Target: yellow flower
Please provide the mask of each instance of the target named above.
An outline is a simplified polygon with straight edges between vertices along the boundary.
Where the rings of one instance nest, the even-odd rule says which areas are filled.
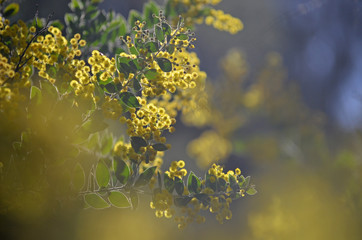
[[[185,162],[183,160],[179,160],[177,163],[177,165],[179,168],[183,168],[185,166]]]

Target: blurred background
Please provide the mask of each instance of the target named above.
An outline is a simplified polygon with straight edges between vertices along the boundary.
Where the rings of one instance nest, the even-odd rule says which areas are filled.
[[[175,134],[167,139],[174,146],[165,155],[165,168],[170,161],[184,159],[187,169],[194,169],[199,176],[211,162],[212,156],[199,156],[198,151],[208,152],[209,147],[202,138],[204,131],[214,132],[215,144],[225,143],[219,163],[227,170],[239,167],[244,175],[251,175],[258,191],[257,195],[236,201],[232,205],[233,219],[221,225],[210,214],[204,224],[192,224],[182,231],[177,230],[176,224],[166,219],[156,219],[145,198],[138,210],[121,210],[113,208],[101,211],[87,210],[66,221],[55,221],[47,231],[58,234],[59,238],[94,239],[144,238],[149,239],[342,239],[362,239],[362,195],[361,190],[362,178],[361,143],[362,105],[362,2],[358,0],[224,0],[217,7],[244,22],[244,30],[234,36],[202,24],[196,27],[196,51],[200,59],[201,69],[207,73],[211,84],[210,88],[216,99],[210,100],[211,116],[222,116],[220,120],[199,127],[187,121],[178,121]],[[68,1],[22,0],[19,14],[24,19],[32,19],[39,3],[39,16],[44,17],[54,11],[54,19],[61,19],[68,10]],[[142,10],[144,1],[126,0],[105,0],[101,7],[116,10],[126,17],[130,9]],[[37,229],[44,231],[45,223],[39,224],[38,228],[30,227],[24,234]],[[244,69],[240,75],[233,76],[234,69]],[[203,143],[195,147],[195,139]],[[218,99],[225,99],[226,108]],[[225,125],[232,127],[230,131],[225,131]],[[233,63],[237,68],[230,69]]]

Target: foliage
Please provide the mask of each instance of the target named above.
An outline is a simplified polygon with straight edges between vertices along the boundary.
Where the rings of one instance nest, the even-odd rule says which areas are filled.
[[[146,3],[142,14],[131,10],[127,22],[120,14],[98,10],[99,0],[73,0],[68,4],[72,12],[65,15],[65,38],[56,21],[34,19],[34,21],[12,23],[5,17],[16,13],[18,5],[9,5],[1,10],[0,29],[0,59],[1,63],[0,82],[0,133],[2,137],[1,151],[3,155],[1,162],[1,212],[10,215],[39,205],[39,198],[48,204],[42,205],[36,214],[46,213],[60,202],[64,205],[69,202],[82,200],[86,207],[101,209],[112,206],[120,208],[137,208],[140,194],[152,194],[151,208],[155,209],[157,217],[175,218],[180,230],[193,221],[202,222],[206,219],[198,213],[202,209],[215,213],[218,221],[222,222],[231,218],[230,203],[246,194],[253,195],[257,192],[250,182],[250,177],[243,177],[239,169],[225,173],[220,165],[213,165],[206,173],[203,179],[190,172],[186,180],[185,163],[181,160],[172,162],[168,172],[162,173],[162,156],[171,146],[166,143],[165,132],[173,133],[177,114],[185,109],[192,109],[192,102],[201,94],[205,94],[204,89],[206,74],[199,69],[197,55],[189,50],[194,48],[195,34],[190,30],[200,17],[206,17],[208,22],[215,21],[214,27],[234,33],[242,29],[241,21],[221,12],[207,8],[207,4],[215,4],[219,1],[196,1],[197,10],[192,8],[188,2],[168,1],[165,14],[159,6],[152,2]],[[110,123],[123,131],[121,136],[111,135]]]

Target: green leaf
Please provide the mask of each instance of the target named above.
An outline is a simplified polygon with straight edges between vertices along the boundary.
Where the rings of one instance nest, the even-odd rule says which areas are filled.
[[[239,190],[239,186],[237,182],[236,181],[235,177],[233,175],[229,174],[229,180],[230,186],[234,191],[238,191]]]
[[[241,184],[240,188],[244,188],[242,189],[248,188],[250,181],[250,176],[246,176],[248,177],[244,178],[244,180]]]
[[[161,26],[157,24],[156,26],[155,24],[154,30],[156,37],[157,40],[161,42],[164,42],[165,39],[164,32]]]
[[[192,197],[188,196],[175,196],[174,199],[175,206],[179,207],[183,207],[185,206],[191,201]]]
[[[249,195],[255,195],[257,192],[257,190],[253,187],[251,187],[245,192]]]
[[[89,135],[89,134],[101,131],[107,128],[108,126],[108,124],[102,121],[98,121],[98,119],[89,119],[82,125],[81,130],[84,133]]]
[[[218,189],[217,188],[216,176],[210,175],[208,172],[206,172],[205,177],[205,186],[212,189],[214,192]],[[215,180],[214,182],[211,182],[210,177],[212,176],[216,179]]]
[[[109,184],[110,178],[110,176],[108,168],[103,161],[99,161],[97,165],[96,172],[96,179],[99,187],[105,187]]]
[[[154,144],[152,145],[153,149],[155,149],[157,151],[164,151],[168,150],[167,146],[165,144],[159,143]]]
[[[170,26],[170,25],[164,22],[162,24],[162,29],[165,35],[169,35],[167,36],[171,35],[172,30]]]
[[[135,72],[142,69],[137,59],[133,59],[135,60],[131,60],[129,63],[129,65],[133,71],[134,72]]]
[[[141,38],[136,38],[134,39],[135,43],[135,46],[138,50],[142,48],[143,48],[144,43]],[[138,51],[137,52],[138,54]]]
[[[4,10],[4,14],[3,12],[5,18],[7,18],[16,14],[17,12],[18,14],[19,8],[19,4],[15,3],[13,3],[9,4]]]
[[[85,202],[91,207],[95,208],[96,209],[101,209],[106,208],[110,206],[102,197],[95,193],[88,193],[90,194],[86,194],[84,197]]]
[[[42,80],[41,82],[40,80],[41,86],[42,87],[40,87],[42,91],[43,97],[46,97],[48,101],[49,100],[47,97],[51,98],[49,99],[55,101],[56,100],[58,100],[59,96],[57,88],[51,83],[47,80]]]
[[[104,85],[104,89],[109,93],[114,93],[118,92],[118,91],[114,83],[112,81],[111,83]]]
[[[187,184],[188,189],[190,193],[199,193],[201,189],[201,183],[198,177],[191,171],[188,177]]]
[[[74,11],[78,9],[78,10],[82,10],[84,7],[84,5],[82,1],[78,0],[71,0],[71,3],[69,3],[69,7]]]
[[[159,66],[163,72],[168,72],[172,71],[172,64],[168,59],[164,58],[157,58],[156,60]]]
[[[129,12],[128,20],[129,26],[133,27],[135,26],[135,22],[138,20],[142,22],[142,18],[141,14],[137,11],[133,9],[132,8]]]
[[[156,69],[150,69],[148,70],[144,73],[145,77],[149,79],[149,80],[153,80],[154,79],[159,75]]]
[[[126,34],[127,28],[126,24],[125,23],[123,18],[121,18],[120,21],[121,22],[119,26],[118,33],[119,36],[124,36]]]
[[[139,80],[135,78],[133,80],[133,87],[136,92],[140,91],[142,87]],[[139,76],[141,76],[140,74]]]
[[[47,63],[46,68],[46,74],[47,72],[49,76],[53,78],[56,78],[57,72],[57,68],[51,65],[48,65]]]
[[[157,5],[153,2],[152,1],[147,3],[144,6],[144,11],[143,9],[144,15],[144,20],[145,18],[147,28],[151,28],[154,24],[156,24],[158,20],[157,18],[152,16],[153,14],[158,15],[159,11],[159,9]]]
[[[66,25],[68,26],[73,22],[75,21],[77,17],[76,16],[75,14],[71,13],[65,13],[64,18]]]
[[[130,73],[134,73],[134,69],[127,63],[128,64],[124,63],[120,63],[119,65],[120,67],[118,68],[122,70],[123,71],[120,71],[124,73],[126,78],[128,78]]]
[[[129,107],[138,108],[140,107],[140,105],[135,95],[130,92],[121,92],[119,96],[121,101],[126,105]]]
[[[158,45],[156,42],[148,42],[145,44],[145,48],[150,52],[153,53],[158,51],[159,50]]]
[[[175,189],[178,195],[182,195],[184,191],[184,184],[181,178],[175,177],[174,180],[175,185]]]
[[[86,14],[85,17],[87,18],[92,14],[95,12],[99,12],[101,11],[97,11],[97,7],[93,5],[89,5],[88,7],[87,5],[86,12],[85,10]]]
[[[86,144],[87,148],[91,150],[96,150],[97,152],[100,148],[99,144],[100,142],[99,132],[97,132],[95,133],[90,135],[88,142]]]
[[[109,197],[108,195],[108,199],[113,206],[120,208],[126,208],[131,207],[131,205],[128,199],[122,192],[116,191],[111,191]]]
[[[175,9],[175,2],[173,1],[167,1],[165,8],[165,15],[167,18],[177,16],[176,8],[177,9],[176,7]]]
[[[129,178],[130,174],[130,170],[128,166],[123,160],[118,157],[114,157],[114,162],[113,162],[115,165],[115,174],[118,181],[123,185],[125,185],[127,182]]]
[[[30,93],[30,100],[35,102],[36,105],[40,104],[42,100],[42,95],[41,91],[38,87],[34,86],[31,86]]]
[[[180,33],[182,34],[178,34],[175,36],[177,39],[184,40],[188,40],[189,38],[190,37],[186,34]]]
[[[63,30],[64,26],[61,22],[62,21],[56,20],[54,21],[53,22],[52,20],[51,25],[60,29],[61,30]]]
[[[116,58],[116,66],[117,70],[121,73],[124,73],[126,78],[128,78],[129,74],[135,72],[135,70],[137,70],[136,66],[135,66],[132,68],[129,64],[131,60],[130,58],[124,57],[120,57],[120,56]],[[126,63],[122,62],[124,61],[128,61]]]
[[[171,193],[172,193],[175,187],[175,183],[173,179],[171,179],[165,172],[164,174],[164,186],[167,191]]]
[[[145,185],[149,183],[154,174],[155,170],[156,170],[157,166],[153,166],[153,167],[148,168],[143,172],[141,173],[139,177],[136,181],[134,185],[136,187],[140,187]]]
[[[142,147],[147,147],[148,145],[145,139],[141,138],[143,137],[133,136],[135,137],[131,137],[131,145],[135,152],[139,152],[139,149]]]
[[[125,57],[121,56],[118,54],[117,53],[115,57],[116,61],[116,68],[118,64],[121,63],[127,63],[131,60],[130,57]]]
[[[217,191],[225,191],[226,189],[226,183],[227,183],[224,179],[220,177],[220,178],[217,179]]]
[[[130,193],[130,197],[132,205],[132,208],[135,210],[138,206],[139,198],[137,192],[133,189],[131,189]]]
[[[174,52],[175,48],[173,45],[170,45],[166,46],[166,51],[170,54],[172,54]]]
[[[74,189],[78,191],[82,189],[85,183],[85,173],[82,167],[79,163],[77,163],[73,171],[73,177],[72,182]]]
[[[209,205],[210,201],[210,199],[208,195],[209,194],[202,193],[198,193],[200,194],[195,194],[195,197],[205,206]]]
[[[129,52],[132,54],[137,55],[139,54],[138,51],[135,46],[133,46],[129,48]]]
[[[109,136],[105,136],[102,138],[101,147],[101,151],[103,155],[107,155],[113,148],[113,139],[112,135],[107,135]]]

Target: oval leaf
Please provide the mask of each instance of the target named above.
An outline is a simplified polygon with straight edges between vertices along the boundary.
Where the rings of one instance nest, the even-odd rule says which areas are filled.
[[[191,193],[197,193],[199,192],[201,187],[201,183],[198,177],[191,171],[188,177],[187,185],[188,189]]]
[[[182,40],[188,40],[189,36],[186,34],[179,34],[175,36],[177,37],[175,38]]]
[[[131,27],[134,27],[135,26],[135,22],[138,20],[142,22],[142,17],[140,13],[141,12],[139,12],[135,10],[131,9],[129,12],[128,17],[128,22]]]
[[[161,26],[157,25],[155,25],[154,30],[156,37],[157,40],[161,42],[164,42],[165,38],[164,33]]]
[[[248,177],[244,178],[244,180],[241,185],[240,187],[246,189],[244,188],[248,188],[250,181],[250,176],[246,176]]]
[[[110,206],[103,198],[98,195],[94,193],[88,193],[90,194],[86,194],[84,197],[85,202],[91,207],[95,208],[96,209],[101,209],[106,208]]]
[[[174,52],[175,48],[173,45],[169,45],[166,47],[166,51],[170,54],[172,54]]]
[[[164,177],[164,186],[167,191],[171,193],[172,193],[175,187],[175,183],[173,179],[171,179],[165,172]]]
[[[102,154],[106,155],[111,152],[111,151],[113,148],[113,136],[111,135],[109,136],[107,136],[103,137],[101,144],[101,150]]]
[[[213,176],[211,175],[207,172],[206,171],[205,178],[205,186],[212,189],[214,191],[216,191],[216,187],[217,183],[216,180],[216,176]],[[214,179],[214,181],[210,181],[212,180],[209,178],[213,177]]]
[[[171,33],[172,29],[171,29],[170,25],[164,22],[163,24],[162,22],[162,29],[165,35],[171,35]]]
[[[137,192],[132,189],[130,192],[130,197],[132,205],[133,210],[134,210],[138,207],[138,203],[139,201]]]
[[[184,196],[180,197],[174,197],[174,200],[175,206],[182,207],[186,206],[190,201],[191,201],[192,197],[187,196]]]
[[[115,157],[114,162],[116,171],[115,172],[116,177],[119,182],[124,185],[126,184],[129,178],[130,172],[130,170],[128,166],[123,160],[118,157]]]
[[[97,163],[96,174],[96,179],[99,187],[106,187],[108,184],[110,179],[110,175],[107,167],[104,163],[103,161],[99,161],[98,165]]]
[[[140,83],[140,81],[135,78],[133,80],[133,87],[136,92],[140,91],[142,87]]]
[[[238,191],[239,190],[239,186],[237,182],[236,183],[236,179],[233,175],[229,174],[229,180],[230,186],[234,191]]]
[[[184,191],[184,184],[182,180],[183,179],[181,179],[177,177],[174,178],[175,185],[175,189],[178,195],[182,195]]]
[[[105,90],[109,93],[114,93],[118,92],[118,91],[114,83],[110,83],[108,84],[107,84],[104,86]]]
[[[195,197],[205,206],[209,205],[210,201],[210,199],[208,195],[209,194],[202,193],[198,193],[200,194],[195,194]]]
[[[250,188],[245,192],[249,195],[254,195],[258,192],[257,191],[254,187],[252,187]]]
[[[139,152],[140,148],[143,147],[147,147],[148,145],[146,141],[142,137],[134,136],[135,137],[131,137],[131,145],[135,152]]]
[[[128,199],[123,193],[116,191],[112,191],[108,197],[108,199],[113,206],[120,208],[126,208],[131,207],[131,205]]]
[[[157,151],[164,151],[168,150],[167,146],[166,145],[161,143],[158,143],[151,146]]]
[[[147,47],[145,48],[149,50],[148,51],[153,53],[158,51],[159,50],[158,48],[158,44],[155,42],[149,42],[147,43],[146,43],[145,47]]]
[[[217,181],[217,191],[225,191],[226,189],[226,181],[222,178],[218,178]]]
[[[32,86],[30,90],[30,100],[35,101],[35,105],[36,103],[37,105],[41,103],[42,99],[42,95],[41,91],[38,87],[34,86]]]
[[[159,11],[159,9],[157,5],[153,2],[152,1],[147,3],[144,6],[144,18],[146,22],[146,26],[149,28],[153,26],[153,25],[157,23],[158,19],[153,17],[153,14],[158,15]]]
[[[158,73],[156,69],[150,69],[148,70],[144,73],[145,77],[149,79],[150,80],[151,80],[155,79],[158,75]]]
[[[130,57],[123,57],[118,54],[116,54],[116,68],[118,64],[121,63],[127,63],[131,60]]]
[[[164,58],[157,58],[156,60],[159,66],[163,72],[170,72],[172,69],[172,64],[168,59]]]
[[[75,167],[73,173],[73,182],[72,180],[73,186],[78,191],[82,189],[85,183],[85,173],[81,165],[78,163]]]
[[[142,173],[141,173],[139,177],[136,181],[134,186],[136,187],[140,187],[145,185],[149,183],[154,174],[155,170],[156,170],[157,166],[153,166],[153,167],[148,168]]]
[[[120,93],[120,99],[126,106],[135,108],[139,108],[140,106],[140,105],[137,99],[134,94],[133,94],[130,92],[124,92]]]

